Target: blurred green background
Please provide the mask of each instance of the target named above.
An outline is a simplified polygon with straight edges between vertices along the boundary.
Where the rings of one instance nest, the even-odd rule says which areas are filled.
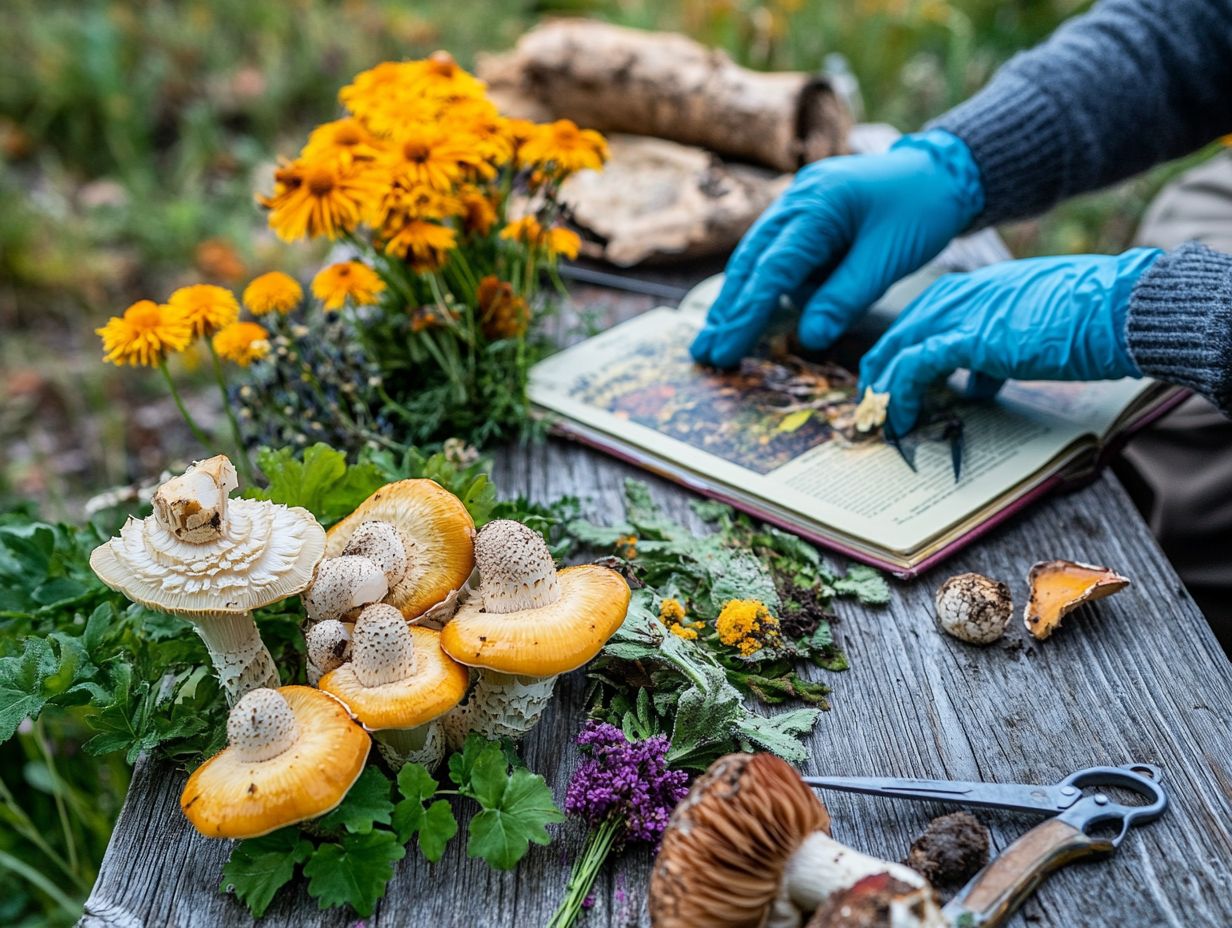
[[[559,13],[588,14],[636,26],[682,30],[757,68],[820,68],[836,52],[859,83],[865,120],[886,121],[909,131],[971,94],[1009,55],[1046,37],[1059,22],[1090,5],[1082,0],[588,0],[283,0],[274,4],[241,0],[4,0],[0,33],[0,481],[0,510],[33,498],[48,518],[75,517],[91,492],[155,473],[191,445],[153,372],[104,367],[93,329],[140,297],[162,297],[177,284],[204,280],[236,286],[266,269],[309,270],[323,255],[310,247],[285,248],[268,231],[251,198],[279,154],[293,152],[309,127],[335,113],[335,92],[351,75],[380,61],[448,49],[468,65],[478,50],[505,48],[542,16]],[[28,726],[0,751],[0,925],[71,924],[96,872],[129,775],[121,760],[76,759],[81,734],[68,716]],[[1144,205],[1175,166],[1064,206],[1041,220],[1002,230],[1017,254],[1120,250],[1127,245]],[[218,415],[210,393],[189,398],[203,419]],[[48,861],[74,879],[48,878]]]

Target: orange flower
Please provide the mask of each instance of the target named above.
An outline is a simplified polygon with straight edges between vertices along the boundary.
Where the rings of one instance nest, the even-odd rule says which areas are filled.
[[[386,164],[394,183],[406,189],[425,187],[442,192],[449,192],[462,177],[466,168],[478,160],[478,153],[461,134],[447,132],[434,125],[414,125],[399,132],[388,153]]]
[[[199,243],[195,250],[195,261],[203,276],[222,281],[229,284],[236,283],[246,275],[247,271],[245,265],[232,244],[222,238],[210,238]]]
[[[313,130],[300,156],[307,160],[325,160],[336,159],[346,163],[356,160],[373,160],[380,152],[379,144],[357,118],[345,118],[321,124]]]
[[[491,199],[477,188],[472,187],[464,191],[460,197],[461,204],[464,210],[462,217],[463,226],[468,233],[484,236],[488,234],[497,220],[497,214]]]
[[[571,173],[584,169],[599,170],[608,158],[607,143],[601,134],[592,130],[580,129],[572,120],[562,119],[549,124],[536,126],[533,132],[519,148],[518,159],[521,166],[534,166],[551,165],[559,173]]]
[[[500,232],[500,238],[518,242],[533,247],[541,242],[543,235],[543,230],[541,225],[533,215],[529,215],[510,221]]]
[[[169,306],[162,306],[150,300],[143,300],[129,306],[120,317],[112,317],[106,325],[95,330],[102,340],[105,354],[103,360],[121,366],[128,364],[134,366],[158,366],[168,354],[180,352],[189,345],[193,336],[193,329],[182,310]]]
[[[303,289],[296,280],[283,272],[273,271],[259,276],[251,281],[245,289],[242,297],[244,305],[255,315],[259,316],[271,312],[275,312],[285,315],[299,306],[303,298]]]
[[[578,234],[564,227],[554,227],[547,231],[544,242],[548,252],[551,256],[561,255],[570,259],[576,259],[581,245],[581,240]]]
[[[258,323],[244,321],[233,323],[219,330],[212,339],[212,346],[219,357],[245,367],[253,361],[265,357],[270,351],[269,332]]]
[[[512,285],[492,275],[488,275],[481,280],[476,292],[481,324],[485,337],[494,340],[518,337],[526,331],[531,317],[525,300],[515,294]]]
[[[377,273],[365,264],[357,261],[346,261],[331,265],[321,270],[314,278],[311,285],[313,295],[322,302],[324,311],[335,311],[340,309],[349,301],[355,306],[372,305],[378,302],[380,293],[384,291],[385,285]]]
[[[356,228],[361,221],[364,205],[380,192],[380,180],[358,162],[349,164],[325,160],[298,160],[275,171],[275,190],[272,197],[258,196],[258,202],[270,210],[269,223],[282,240],[291,241],[306,237],[324,236],[333,239]]]
[[[180,311],[191,325],[195,336],[208,336],[238,319],[240,308],[234,294],[225,288],[207,283],[178,288],[168,299],[168,305]]]
[[[456,248],[456,234],[453,229],[427,220],[411,219],[393,234],[384,245],[386,253],[402,258],[417,272],[429,272],[437,270],[444,265],[448,252]]]
[[[500,234],[501,238],[520,242],[530,247],[543,247],[552,258],[560,254],[572,259],[577,257],[581,243],[580,237],[574,232],[563,227],[554,227],[546,231],[534,216],[525,216],[507,224]]]

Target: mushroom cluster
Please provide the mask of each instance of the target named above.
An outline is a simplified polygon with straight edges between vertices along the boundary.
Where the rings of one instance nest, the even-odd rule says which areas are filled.
[[[279,686],[278,671],[259,634],[251,612],[301,592],[310,581],[327,544],[324,530],[306,509],[228,496],[238,485],[235,468],[225,455],[194,463],[184,474],[161,485],[153,498],[154,514],[144,519],[130,518],[118,534],[91,553],[90,566],[103,582],[139,604],[192,620],[205,644],[229,701],[233,704],[253,688]]]
[[[716,760],[673,812],[652,872],[649,906],[654,928],[755,928],[799,928],[807,921],[808,928],[849,928],[854,925],[882,928],[943,928],[947,925],[930,884],[919,874],[903,865],[873,858],[845,846],[829,836],[830,818],[823,804],[788,763],[770,754],[734,754]]]
[[[479,577],[478,594],[461,603],[441,632],[441,646],[452,659],[478,670],[478,679],[466,702],[447,716],[445,727],[451,743],[459,744],[471,730],[490,738],[520,738],[535,725],[551,697],[557,676],[581,667],[595,656],[624,620],[631,597],[629,585],[618,572],[594,564],[558,569],[541,534],[513,520],[496,520],[483,527],[475,542],[475,561]]]

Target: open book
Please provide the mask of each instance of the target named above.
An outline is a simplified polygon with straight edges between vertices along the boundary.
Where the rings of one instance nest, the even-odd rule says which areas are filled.
[[[994,401],[963,401],[956,389],[941,389],[933,400],[952,421],[961,422],[963,468],[956,480],[952,447],[943,442],[924,442],[914,451],[914,471],[898,451],[881,440],[851,441],[840,424],[854,402],[854,376],[859,354],[931,277],[925,272],[894,287],[823,365],[776,353],[772,336],[739,371],[723,373],[694,366],[687,350],[720,286],[719,278],[703,282],[675,309],[659,307],[541,362],[531,373],[531,401],[554,415],[562,432],[835,550],[906,578],[922,572],[1047,491],[1091,477],[1121,439],[1181,401],[1184,393],[1153,381],[1132,379],[1086,383],[1008,382]]]

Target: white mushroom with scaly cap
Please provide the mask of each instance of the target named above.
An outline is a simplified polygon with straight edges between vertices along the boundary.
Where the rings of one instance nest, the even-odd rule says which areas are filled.
[[[470,730],[489,738],[520,737],[534,726],[551,697],[557,675],[577,669],[593,658],[624,620],[631,596],[627,582],[615,571],[593,564],[557,570],[545,540],[535,531],[513,520],[498,520],[485,525],[475,541],[475,559],[479,575],[479,596],[462,604],[441,633],[441,646],[455,661],[479,669],[478,682],[465,703],[447,717],[446,727],[451,743],[459,743]]]
[[[357,555],[343,555],[321,561],[311,585],[304,593],[303,600],[308,618],[314,622],[336,619],[353,619],[364,606],[379,602],[387,595],[389,588],[386,576],[378,564],[366,557]]]
[[[142,605],[191,620],[202,638],[231,704],[253,688],[279,685],[278,672],[253,620],[252,611],[301,592],[308,584],[325,548],[325,532],[308,510],[262,501],[228,497],[237,486],[236,470],[224,455],[193,464],[184,474],[163,484],[154,496],[154,514],[144,519],[130,518],[118,534],[91,553],[90,565],[101,581]]]
[[[441,650],[439,632],[428,628],[408,625],[400,610],[383,603],[365,607],[357,620],[352,635],[350,660],[320,677],[319,688],[341,700],[372,733],[383,756],[396,770],[408,762],[418,762],[432,770],[443,760],[445,745],[438,719],[456,706],[465,694],[469,681],[469,673]]]
[[[305,633],[307,656],[307,676],[310,684],[316,686],[323,675],[337,668],[350,659],[353,624],[344,623],[334,618],[317,623]]]
[[[384,573],[389,589],[394,589],[405,576],[408,564],[407,557],[407,544],[397,527],[386,521],[369,521],[361,524],[344,547],[341,555],[366,557]]]

